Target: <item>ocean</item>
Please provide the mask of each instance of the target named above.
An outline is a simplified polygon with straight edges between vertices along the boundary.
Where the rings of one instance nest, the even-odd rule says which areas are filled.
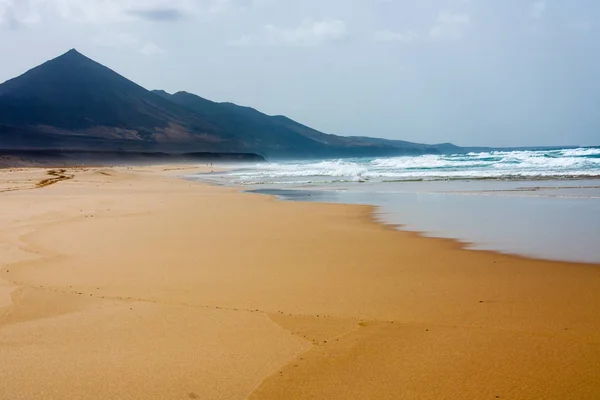
[[[223,172],[197,175],[191,178],[215,183],[242,187],[249,191],[274,195],[284,200],[310,201],[373,205],[377,207],[376,218],[382,222],[395,225],[402,229],[418,231],[428,236],[453,238],[467,243],[467,247],[476,250],[490,250],[545,259],[600,263],[600,146],[586,148],[516,151],[498,151],[448,155],[434,155],[326,160],[283,161],[232,166]]]

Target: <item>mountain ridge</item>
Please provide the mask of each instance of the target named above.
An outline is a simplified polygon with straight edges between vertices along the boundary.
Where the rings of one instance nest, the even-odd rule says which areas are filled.
[[[400,155],[407,154],[440,153],[449,147],[373,138],[338,136],[321,132],[281,115],[269,116],[253,108],[228,102],[218,103],[185,91],[170,94],[163,90],[150,91],[72,48],[64,54],[29,70],[17,77],[0,84],[0,148],[10,149],[23,147],[78,150],[188,152],[248,152],[276,158],[285,157],[305,158]]]

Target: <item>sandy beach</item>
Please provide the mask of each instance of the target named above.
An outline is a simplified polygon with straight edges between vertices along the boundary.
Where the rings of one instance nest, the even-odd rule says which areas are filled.
[[[456,241],[423,237],[374,222],[372,207],[278,201],[272,197],[178,179],[178,175],[199,170],[173,166],[134,168],[0,169],[0,399],[536,399],[600,399],[600,265],[545,261],[465,249]]]

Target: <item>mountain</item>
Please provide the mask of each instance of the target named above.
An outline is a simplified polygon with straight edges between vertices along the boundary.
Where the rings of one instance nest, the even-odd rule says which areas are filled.
[[[312,156],[319,157],[338,155],[350,156],[373,155],[381,155],[405,153],[417,154],[425,151],[426,146],[405,142],[401,145],[391,143],[362,140],[323,133],[294,121],[284,116],[269,116],[252,108],[240,106],[230,103],[216,103],[196,95],[185,92],[179,92],[171,95],[163,91],[153,92],[189,110],[204,120],[221,127],[226,131],[238,133],[245,149],[249,151],[284,157]],[[426,149],[435,152],[434,147]]]
[[[162,91],[149,91],[106,67],[90,59],[73,49],[68,52],[0,85],[0,149],[49,149],[162,152],[250,152],[272,157],[370,156],[433,153],[443,152],[446,145],[430,146],[407,142],[358,137],[344,137],[322,133],[283,116],[268,116],[254,109],[229,103],[217,103],[186,92],[172,94]]]
[[[352,136],[354,137],[348,137],[353,140],[376,145],[400,148],[405,148],[412,149],[416,152],[429,153],[437,153],[452,154],[465,152],[465,148],[449,143],[433,144],[435,145],[421,144],[399,140],[395,140],[376,138]],[[485,149],[480,151],[486,151],[491,148],[480,148]]]
[[[161,97],[154,94],[105,67],[80,54],[74,49],[65,54],[0,85],[0,148],[15,142],[22,144],[31,137],[36,146],[44,147],[45,141],[50,146],[124,148],[140,149],[177,148],[188,150],[187,143],[193,143],[200,149],[208,151],[218,151],[241,148],[236,138]]]

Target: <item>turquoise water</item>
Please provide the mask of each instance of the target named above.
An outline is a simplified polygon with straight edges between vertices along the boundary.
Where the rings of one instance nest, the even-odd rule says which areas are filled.
[[[266,184],[289,185],[305,185],[344,182],[430,181],[434,180],[524,180],[568,179],[600,177],[600,147],[528,151],[500,151],[447,155],[430,155],[381,158],[368,158],[274,162],[242,166],[227,174],[227,179],[237,185],[262,185]]]
[[[367,159],[291,161],[238,166],[224,173],[198,175],[193,178],[220,184],[241,186],[251,191],[276,195],[285,200],[315,201],[373,205],[377,207],[376,217],[383,222],[422,232],[430,236],[454,238],[469,243],[471,249],[483,249],[547,259],[600,263],[600,148],[583,148],[545,151],[528,151],[473,153],[461,155],[436,155]]]

